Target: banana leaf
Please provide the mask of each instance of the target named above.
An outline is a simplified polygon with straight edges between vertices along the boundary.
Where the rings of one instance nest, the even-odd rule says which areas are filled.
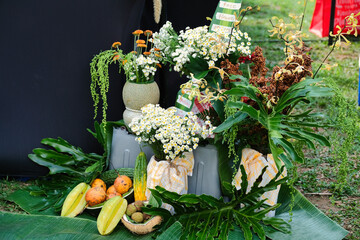
[[[296,189],[294,193],[295,204],[292,211],[293,214],[292,221],[288,223],[291,225],[291,234],[284,234],[278,231],[265,233],[270,239],[292,240],[301,239],[314,240],[318,239],[337,240],[343,239],[348,233],[348,232],[335,222],[333,221],[318,209],[298,191]],[[291,219],[289,212],[291,205],[291,198],[290,191],[291,191],[287,185],[282,185],[279,193],[278,200],[281,205],[276,211],[276,217],[288,221]]]
[[[108,240],[115,239],[125,239],[132,240],[130,239],[148,240],[152,239],[151,234],[139,236],[133,234],[122,225],[120,224],[116,227],[113,233],[107,236],[102,236],[98,233],[96,221],[87,219],[62,217],[56,216],[32,215],[19,214],[0,212],[0,239],[8,239],[47,240],[54,239],[58,240],[67,239],[84,239],[88,240],[97,239],[104,239]]]
[[[98,234],[95,220],[84,219],[78,217],[74,218],[68,218],[53,216],[28,215],[7,213],[2,212],[0,215],[0,235],[2,239],[69,239],[76,236],[76,239],[100,239],[104,238]],[[294,240],[300,239],[315,240],[319,239],[336,240],[344,239],[348,232],[325,215],[305,198],[299,191],[295,190],[294,195],[295,201],[293,209],[292,221],[289,223],[291,227],[291,234],[285,234],[269,228],[265,228],[266,236],[271,239],[278,240],[285,240],[289,239]],[[276,217],[289,222],[290,217],[289,213],[291,198],[289,186],[283,184],[279,193],[278,202],[282,204],[276,211]],[[21,208],[30,213],[33,205],[41,204],[42,197],[29,196],[19,190],[7,199],[18,204]],[[151,239],[150,235],[136,237],[133,235],[120,224],[112,234],[105,238],[110,239],[116,238],[121,239]],[[176,222],[157,238],[168,236],[167,234],[171,233],[175,234],[173,239],[178,239],[181,234],[181,224]],[[229,239],[244,239],[243,232],[235,226],[234,230],[229,232]]]

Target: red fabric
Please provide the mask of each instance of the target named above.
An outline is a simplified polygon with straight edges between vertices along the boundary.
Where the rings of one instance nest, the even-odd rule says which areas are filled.
[[[311,32],[320,37],[324,37],[328,36],[330,24],[331,4],[331,0],[317,0],[316,3],[310,28],[310,32]],[[352,13],[357,14],[360,10],[360,0],[337,0],[336,3],[335,15],[334,24],[334,29],[333,32],[336,33],[337,31],[335,28],[338,25],[343,28],[344,22],[346,16],[348,16]],[[360,16],[357,16],[358,21],[360,22]],[[360,28],[357,29],[360,31]]]

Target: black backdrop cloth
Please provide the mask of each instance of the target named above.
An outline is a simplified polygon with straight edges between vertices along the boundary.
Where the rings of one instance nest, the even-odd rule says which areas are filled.
[[[131,50],[133,40],[131,32],[139,28],[144,30],[149,29],[155,31],[167,20],[172,21],[174,28],[178,31],[188,26],[193,27],[209,24],[205,17],[212,17],[217,5],[218,0],[178,1],[163,1],[164,8],[160,24],[156,24],[153,19],[153,0],[33,0],[0,0],[0,109],[0,176],[37,176],[46,174],[48,170],[30,161],[27,156],[34,148],[42,147],[40,140],[47,137],[55,138],[61,137],[88,152],[101,152],[98,143],[85,129],[93,129],[93,104],[90,92],[90,78],[89,65],[92,57],[101,51],[109,49],[114,41],[120,41],[125,51]],[[108,121],[121,120],[124,109],[121,93],[125,77],[118,74],[116,65],[110,67],[110,87],[108,97]],[[163,70],[156,77],[161,89],[161,106],[166,107],[173,105],[180,84],[186,81],[176,73]]]

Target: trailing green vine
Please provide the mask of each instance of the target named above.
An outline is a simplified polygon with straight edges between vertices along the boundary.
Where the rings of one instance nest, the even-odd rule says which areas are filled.
[[[233,155],[234,158],[232,167],[233,171],[233,175],[232,178],[233,180],[235,176],[237,171],[236,167],[240,161],[240,159],[237,153],[236,146],[235,146],[239,129],[239,125],[235,125],[228,129],[223,132],[223,143],[225,142],[227,143],[229,152],[228,153],[228,158],[231,159]],[[235,101],[239,98],[236,96],[230,96],[227,102],[224,107],[225,117],[227,118],[234,115],[237,112],[236,109],[229,107],[228,104],[231,101]]]
[[[355,103],[345,98],[337,85],[332,78],[326,78],[327,84],[333,88],[335,95],[331,99],[330,104],[334,106],[329,107],[329,114],[336,127],[330,137],[333,146],[332,153],[337,165],[336,169],[337,171],[337,181],[335,185],[335,192],[340,194],[343,193],[344,189],[348,184],[349,162],[349,155],[352,149],[356,134],[359,130],[357,125],[360,120],[360,118],[357,112]]]
[[[94,120],[97,115],[98,106],[100,102],[100,96],[102,103],[102,122],[105,127],[106,123],[106,111],[108,106],[107,101],[107,93],[109,89],[109,65],[115,61],[114,57],[119,53],[115,50],[108,50],[101,52],[93,58],[90,64],[91,82],[90,86],[92,98],[94,102]],[[120,73],[121,68],[119,68]]]

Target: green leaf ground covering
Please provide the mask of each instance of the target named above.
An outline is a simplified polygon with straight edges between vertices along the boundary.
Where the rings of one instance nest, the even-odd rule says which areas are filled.
[[[69,218],[47,215],[31,215],[17,214],[0,212],[0,239],[106,239],[151,239],[151,235],[141,236],[136,236],[132,234],[120,224],[111,235],[104,237],[97,232],[96,222],[96,218],[83,212],[82,217],[87,217],[90,219],[86,219],[79,217],[73,218]],[[295,205],[293,211],[292,221],[290,223],[292,234],[284,234],[280,232],[265,228],[266,235],[272,239],[284,240],[289,239],[293,240],[299,239],[316,240],[320,239],[335,240],[343,239],[348,232],[326,216],[306,199],[300,192],[295,191]],[[39,204],[43,201],[41,197],[37,197],[31,196],[22,190],[19,190],[11,195],[9,200],[16,202],[26,211],[34,214],[33,206]],[[288,212],[291,197],[289,188],[283,184],[279,196],[278,202],[282,204],[277,210],[276,217],[288,221],[290,217]],[[157,238],[159,239],[169,239],[168,236],[174,236],[170,239],[179,239],[181,232],[181,224],[176,222]],[[235,227],[234,230],[229,232],[229,239],[245,239],[240,228]],[[253,239],[257,239],[255,235]]]

